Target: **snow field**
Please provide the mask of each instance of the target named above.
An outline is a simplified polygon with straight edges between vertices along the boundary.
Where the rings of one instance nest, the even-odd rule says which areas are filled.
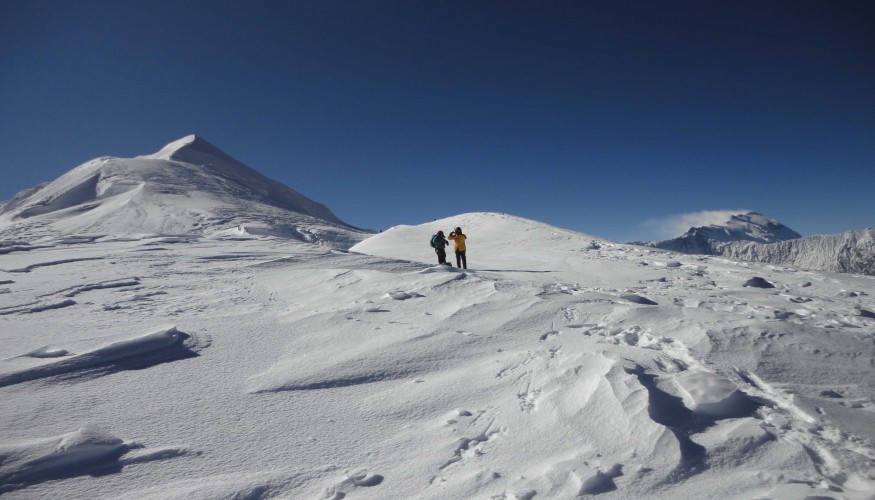
[[[392,228],[345,252],[268,237],[168,239],[143,235],[122,240],[43,241],[44,247],[4,253],[1,267],[0,280],[9,292],[0,295],[0,367],[2,407],[0,411],[0,485],[8,498],[66,497],[177,498],[555,498],[798,497],[867,498],[873,494],[873,320],[859,314],[875,292],[870,278],[800,271],[668,253],[613,243],[502,214],[466,214],[416,227]],[[459,225],[469,234],[468,271],[439,266],[425,241],[433,231]],[[775,289],[743,287],[754,275],[769,280]],[[76,302],[63,308],[33,309],[68,297]]]

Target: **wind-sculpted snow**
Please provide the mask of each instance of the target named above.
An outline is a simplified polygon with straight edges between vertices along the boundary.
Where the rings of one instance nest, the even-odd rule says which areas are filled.
[[[88,425],[73,432],[61,435],[12,444],[0,442],[0,493],[8,493],[47,481],[54,481],[88,475],[96,476],[118,473],[124,466],[168,459],[189,454],[190,450],[172,447],[151,449],[137,443],[123,440],[93,425]]]
[[[97,257],[87,257],[85,258],[80,258],[56,260],[52,261],[35,263],[21,268],[2,269],[4,271],[10,273],[25,273],[41,267],[61,265],[88,260],[101,260]]]
[[[78,353],[52,346],[45,346],[20,356],[26,358],[62,358],[56,361],[31,365],[24,368],[5,369],[0,364],[0,387],[17,384],[47,377],[59,377],[70,378],[108,374],[122,370],[141,369],[158,364],[197,356],[197,351],[205,347],[189,335],[178,331],[174,327],[149,334],[125,340],[121,340]]]
[[[16,241],[0,241],[0,255],[15,252],[22,252],[36,249],[41,248],[45,248],[45,246],[37,246],[31,245],[26,242]]]
[[[91,237],[97,232],[38,242],[48,247],[4,253],[2,269],[31,271],[0,274],[0,412],[0,487],[3,498],[311,498],[315,499],[400,498],[830,498],[869,499],[875,492],[875,320],[871,316],[875,284],[868,276],[825,273],[619,244],[505,214],[470,213],[421,225],[390,228],[346,252],[277,237],[132,235]],[[468,236],[468,270],[438,265],[426,238],[461,225]],[[774,288],[744,286],[757,276]],[[31,311],[69,300],[68,306]]]
[[[451,362],[456,363],[464,361],[460,354],[467,344],[476,344],[477,340],[448,333],[435,332],[406,340],[395,345],[377,344],[361,355],[358,348],[354,357],[339,351],[332,353],[330,360],[321,360],[318,353],[305,354],[300,357],[281,361],[250,381],[253,392],[295,391],[326,389],[410,378],[441,368]]]
[[[385,479],[381,475],[358,470],[339,475],[333,468],[320,467],[306,472],[295,472],[279,470],[244,473],[231,473],[211,475],[142,489],[117,497],[121,500],[210,500],[218,498],[244,499],[287,498],[310,483],[318,482],[321,476],[335,475],[340,477],[328,481],[328,485],[322,488],[310,488],[304,498],[311,498],[321,500],[339,500],[359,490],[368,490],[380,484]]]

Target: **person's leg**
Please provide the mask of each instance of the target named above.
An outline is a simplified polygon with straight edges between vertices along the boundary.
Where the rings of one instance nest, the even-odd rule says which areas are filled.
[[[461,254],[461,258],[462,268],[467,269],[466,255],[466,251],[465,251],[458,252]]]
[[[444,264],[446,261],[446,253],[444,249],[437,249],[438,260],[439,264]]]
[[[462,265],[462,260],[463,252],[457,249],[455,251],[456,263],[456,267],[461,269]]]

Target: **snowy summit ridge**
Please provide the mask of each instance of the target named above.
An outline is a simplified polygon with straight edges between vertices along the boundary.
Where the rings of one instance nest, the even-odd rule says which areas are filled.
[[[203,163],[203,158],[210,159],[222,159],[228,161],[236,161],[225,153],[201,137],[194,134],[192,134],[171,142],[166,145],[159,151],[151,155],[145,155],[140,158],[146,158],[170,160],[182,161],[188,163]]]
[[[13,235],[17,239],[35,239],[47,236],[65,236],[84,233],[113,235],[149,233],[198,236],[211,235],[272,235],[345,248],[366,237],[368,233],[345,224],[326,207],[282,184],[266,177],[196,135],[190,135],[165,145],[158,153],[132,158],[101,157],[85,163],[47,184],[21,192],[0,208],[0,237]]]

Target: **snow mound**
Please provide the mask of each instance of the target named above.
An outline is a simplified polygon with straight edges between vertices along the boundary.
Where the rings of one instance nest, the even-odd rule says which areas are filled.
[[[756,276],[747,280],[743,285],[745,287],[763,288],[766,289],[771,288],[775,288],[775,286],[767,280],[761,277]]]
[[[123,440],[94,427],[85,427],[74,432],[50,438],[12,445],[0,445],[0,492],[12,490],[53,477],[75,475],[74,470],[91,469],[116,460],[128,450]]]
[[[686,407],[698,414],[705,415],[719,419],[736,418],[750,415],[759,405],[754,402],[747,396],[738,390],[737,385],[727,379],[706,371],[687,371],[676,376],[674,380],[680,390]]]
[[[120,469],[124,466],[177,457],[192,453],[184,448],[173,448],[147,449],[139,444],[125,441],[102,429],[93,425],[87,425],[77,430],[61,435],[13,444],[0,444],[0,493],[7,493],[46,481],[62,479],[84,475],[95,476]]]
[[[503,213],[472,212],[413,226],[403,225],[390,228],[363,241],[352,247],[351,251],[386,257],[405,259],[437,264],[437,258],[429,243],[431,236],[441,229],[446,235],[459,226],[467,237],[466,244],[468,265],[473,269],[486,270],[490,269],[540,272],[568,267],[569,254],[594,252],[599,250],[592,247],[594,241],[600,242],[597,246],[611,246],[610,242],[582,233],[556,227],[548,224]],[[555,251],[539,253],[527,251],[530,247],[549,248]],[[453,268],[441,269],[437,267],[428,272],[454,272]],[[452,247],[448,252],[448,260],[452,261]]]

